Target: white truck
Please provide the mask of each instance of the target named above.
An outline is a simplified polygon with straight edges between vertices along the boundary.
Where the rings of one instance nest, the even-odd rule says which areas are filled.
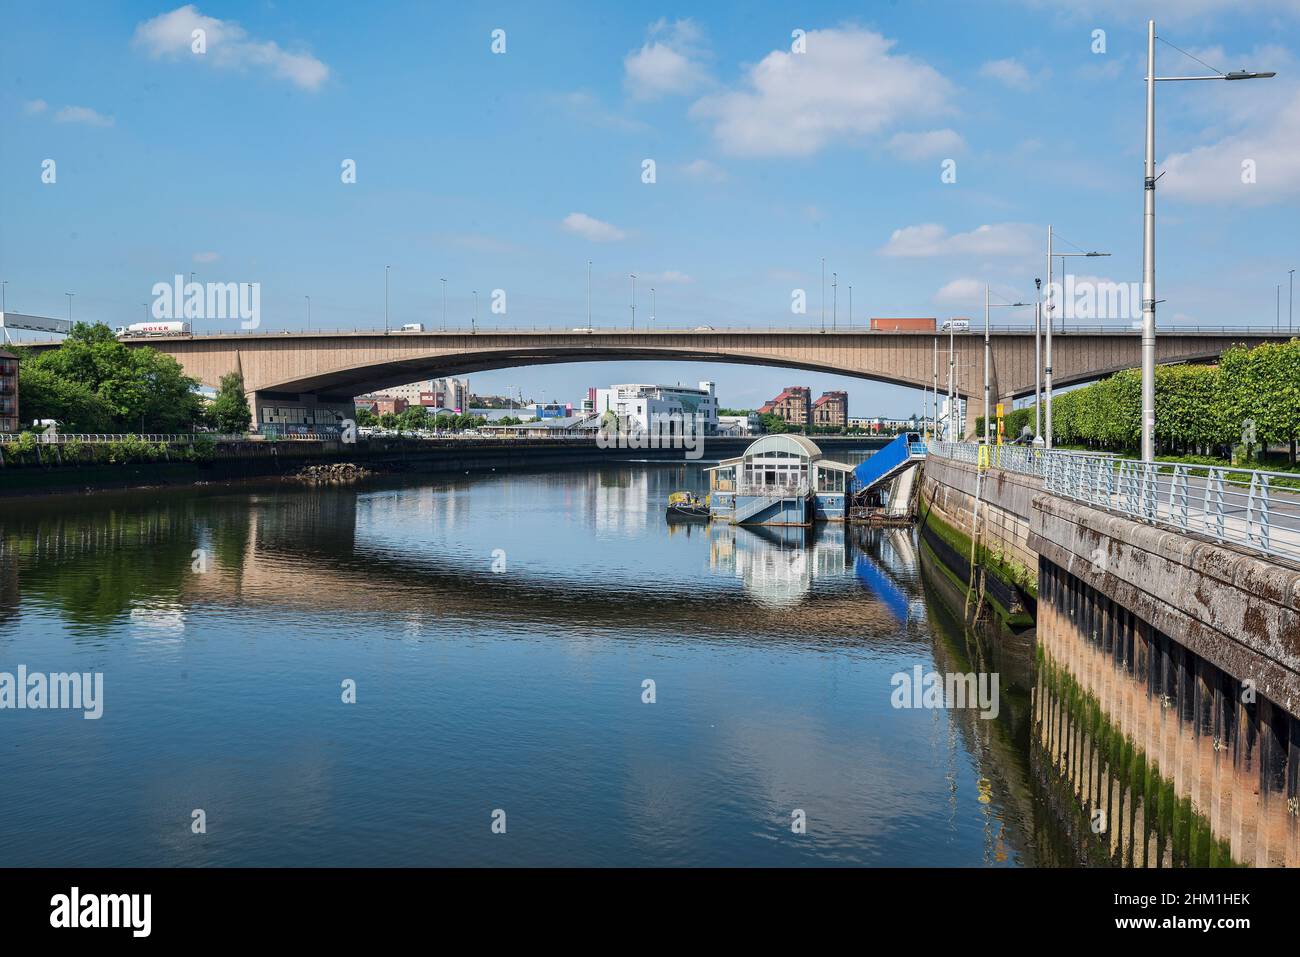
[[[148,322],[136,323],[123,327],[117,327],[114,334],[119,337],[186,335],[190,334],[191,328],[189,322],[173,321]]]
[[[940,330],[941,332],[948,331],[955,333],[966,333],[970,331],[971,323],[969,319],[951,319],[944,322]]]
[[[424,327],[422,323],[409,323],[401,325],[400,332],[413,332],[420,333],[424,332]]]

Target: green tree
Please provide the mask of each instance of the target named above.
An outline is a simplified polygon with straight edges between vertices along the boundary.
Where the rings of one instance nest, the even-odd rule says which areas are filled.
[[[46,401],[67,403],[53,414],[45,416],[66,421],[100,415],[85,404],[84,393],[66,384],[78,384],[94,395],[108,415],[108,426],[117,431],[170,432],[185,431],[205,418],[203,401],[196,391],[198,381],[185,375],[178,361],[150,347],[130,347],[117,340],[106,325],[77,323],[61,347],[25,359],[24,365],[39,374],[32,381],[39,398],[43,387]],[[64,387],[52,388],[52,379],[62,380]]]
[[[211,404],[210,415],[219,432],[226,434],[242,434],[248,430],[251,419],[251,412],[244,389],[243,375],[234,371],[222,377],[218,394]]]
[[[25,420],[52,419],[57,421],[63,431],[95,433],[115,431],[113,409],[84,383],[66,379],[33,362],[20,362],[19,389],[21,401],[20,409]]]

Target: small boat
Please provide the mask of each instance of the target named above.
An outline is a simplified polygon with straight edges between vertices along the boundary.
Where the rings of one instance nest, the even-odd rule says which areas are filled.
[[[669,521],[681,520],[690,521],[707,521],[710,517],[710,510],[707,499],[702,499],[693,492],[675,492],[670,495],[666,511],[666,516]]]

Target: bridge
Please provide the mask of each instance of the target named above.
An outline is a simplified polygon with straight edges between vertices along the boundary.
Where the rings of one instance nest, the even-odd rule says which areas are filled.
[[[241,371],[256,423],[263,421],[262,409],[271,406],[319,407],[350,415],[354,396],[435,376],[456,376],[502,368],[587,361],[669,360],[759,365],[844,375],[927,390],[933,384],[935,336],[939,339],[939,389],[947,392],[947,333],[759,328],[660,330],[600,329],[379,332],[230,333],[125,338],[129,345],[147,345],[176,357],[186,373],[215,388],[224,374]],[[1132,329],[1070,327],[1053,335],[1053,378],[1056,388],[1085,382],[1140,365],[1140,334]],[[1186,327],[1160,333],[1157,361],[1163,364],[1212,361],[1231,345],[1286,340],[1291,334],[1270,328]],[[991,333],[991,401],[1007,401],[1035,394],[1035,338],[1032,330],[1000,328]],[[969,435],[983,408],[983,330],[955,334],[956,394],[968,400],[966,430]],[[33,348],[52,348],[56,343],[42,343]]]

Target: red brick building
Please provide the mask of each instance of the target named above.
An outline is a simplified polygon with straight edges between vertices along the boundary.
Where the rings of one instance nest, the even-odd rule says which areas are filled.
[[[355,407],[360,408],[365,407],[370,409],[377,417],[390,413],[399,415],[407,409],[410,403],[404,398],[385,395],[369,395],[360,397],[355,400]]]
[[[847,425],[848,401],[847,392],[843,391],[824,392],[812,405],[811,424],[816,427],[835,428],[843,428]]]
[[[19,360],[15,355],[0,349],[0,433],[13,433],[19,431],[18,382],[18,370]]]
[[[811,390],[807,387],[787,387],[782,393],[759,408],[759,414],[774,414],[787,424],[806,427],[811,424]]]

